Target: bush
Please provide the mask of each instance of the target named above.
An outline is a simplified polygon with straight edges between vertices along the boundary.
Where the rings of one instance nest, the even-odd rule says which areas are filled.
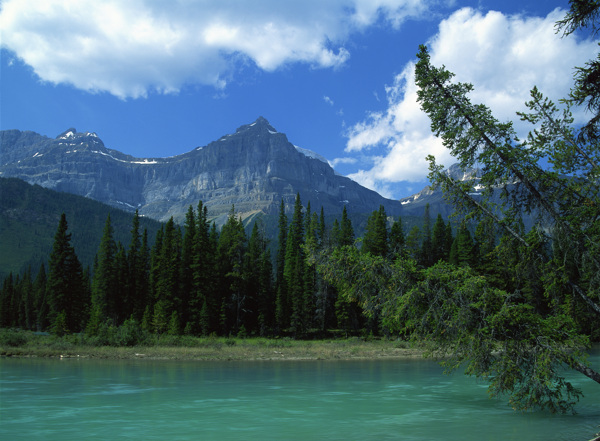
[[[132,318],[127,320],[121,326],[116,327],[107,322],[102,323],[97,326],[96,335],[88,336],[85,341],[88,344],[94,346],[111,346],[118,347],[142,345],[149,345],[152,339],[151,336],[147,331],[143,330],[141,325],[134,319]]]
[[[0,332],[0,346],[16,347],[20,347],[26,345],[31,337],[31,333],[26,331],[15,330],[9,329],[2,329]]]
[[[123,323],[116,331],[111,344],[117,346],[134,346],[147,344],[150,339],[150,337],[148,333],[142,329],[141,325],[134,319],[130,318]]]

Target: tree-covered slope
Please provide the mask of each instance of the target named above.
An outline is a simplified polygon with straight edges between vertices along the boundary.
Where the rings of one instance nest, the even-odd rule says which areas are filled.
[[[74,247],[85,268],[92,265],[100,240],[106,217],[110,213],[115,232],[115,238],[127,246],[130,240],[130,233],[133,215],[84,197],[54,191],[13,178],[0,178],[0,278],[8,275],[11,271],[16,274],[30,264],[35,268],[50,255],[54,235],[62,213],[66,214]],[[142,229],[147,227],[151,244],[156,232],[161,227],[159,222],[146,218],[141,218]]]

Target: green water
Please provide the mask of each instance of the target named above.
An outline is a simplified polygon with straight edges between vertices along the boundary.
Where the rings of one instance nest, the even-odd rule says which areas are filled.
[[[600,386],[581,376],[572,377],[587,392],[577,409],[578,415],[554,416],[541,413],[515,414],[504,401],[487,399],[486,385],[463,375],[444,376],[436,362],[424,360],[273,362],[223,362],[117,361],[22,359],[1,359],[0,364],[0,440],[118,440],[122,439],[159,440],[499,440],[589,440],[600,428]],[[595,356],[594,366],[598,366],[600,357]]]

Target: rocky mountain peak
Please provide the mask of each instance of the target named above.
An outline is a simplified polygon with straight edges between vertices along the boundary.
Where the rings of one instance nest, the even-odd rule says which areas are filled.
[[[167,158],[145,159],[135,158],[104,146],[95,133],[88,132],[82,133],[71,127],[54,139],[41,136],[26,136],[21,132],[2,132],[0,149],[11,154],[1,154],[0,175],[16,177],[41,186],[85,196],[130,211],[137,209],[143,215],[165,221],[172,216],[181,223],[190,205],[195,206],[202,201],[217,224],[225,221],[233,205],[243,219],[260,214],[277,215],[282,199],[291,211],[297,194],[301,194],[301,201],[323,209],[328,214],[340,214],[344,205],[351,213],[369,213],[384,204],[389,215],[397,214],[403,209],[399,202],[389,200],[345,177],[338,176],[324,159],[316,160],[314,153],[296,148],[283,133],[279,132],[262,116],[253,122],[239,127],[235,132],[185,154]]]
[[[55,142],[60,146],[78,147],[78,149],[93,148],[100,148],[104,149],[104,145],[102,141],[95,132],[79,132],[74,128],[69,128],[55,138]]]
[[[267,132],[271,134],[275,134],[279,132],[272,126],[266,118],[260,116],[254,122],[250,124],[244,125],[238,128],[235,133],[238,134],[246,133],[248,132],[263,133]]]

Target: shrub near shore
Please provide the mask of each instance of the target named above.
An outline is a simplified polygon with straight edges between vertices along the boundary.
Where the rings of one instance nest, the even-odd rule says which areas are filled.
[[[137,359],[141,358],[183,360],[313,360],[354,359],[361,358],[372,359],[402,357],[420,357],[422,353],[419,349],[410,347],[408,343],[400,340],[350,338],[318,340],[295,340],[287,338],[270,339],[265,338],[201,337],[165,335],[160,336],[149,334],[144,336],[144,340],[134,345],[116,345],[114,340],[108,343],[100,341],[97,337],[87,337],[83,334],[61,336],[37,334],[29,331],[2,329],[0,333],[0,356],[112,359]]]

